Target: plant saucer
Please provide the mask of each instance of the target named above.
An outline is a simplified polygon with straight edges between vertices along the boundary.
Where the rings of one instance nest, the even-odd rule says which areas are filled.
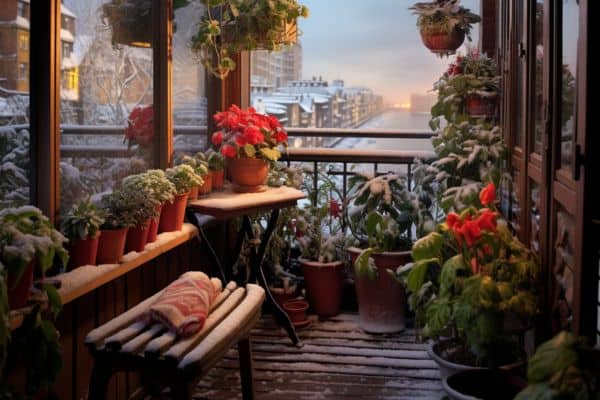
[[[306,326],[310,325],[311,321],[308,317],[307,319],[303,321],[293,322],[294,327],[299,329],[301,328],[308,327]]]

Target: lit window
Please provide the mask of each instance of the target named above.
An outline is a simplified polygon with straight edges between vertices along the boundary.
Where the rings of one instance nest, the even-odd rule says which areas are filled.
[[[28,64],[26,63],[19,63],[18,74],[18,79],[21,80],[26,80],[28,76]]]
[[[19,48],[26,51],[29,50],[29,36],[26,34],[20,34],[19,37]]]

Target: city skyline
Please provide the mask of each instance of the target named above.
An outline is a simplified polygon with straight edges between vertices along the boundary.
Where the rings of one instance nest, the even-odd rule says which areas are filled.
[[[412,3],[408,1],[373,0],[368,3],[360,0],[305,0],[302,2],[310,8],[310,18],[299,20],[303,50],[303,79],[309,79],[314,76],[329,80],[342,79],[350,86],[363,86],[371,88],[376,93],[382,95],[389,104],[406,105],[410,104],[410,97],[413,93],[424,94],[431,89],[434,82],[447,67],[448,58],[440,59],[426,49],[421,41],[416,23],[416,17],[407,9]],[[462,5],[479,13],[479,0],[463,0]],[[477,25],[472,33],[474,40],[479,36]],[[335,58],[326,56],[335,53]],[[459,51],[464,51],[464,45]],[[471,45],[476,46],[475,40]]]

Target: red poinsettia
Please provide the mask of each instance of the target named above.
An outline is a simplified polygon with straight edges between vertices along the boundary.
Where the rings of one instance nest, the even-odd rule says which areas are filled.
[[[281,125],[278,119],[272,116],[260,114],[252,107],[244,110],[233,104],[227,111],[216,113],[214,119],[219,130],[213,133],[211,140],[214,146],[220,147],[221,153],[229,158],[243,157],[262,158],[274,161],[278,159],[280,155],[278,148],[280,146],[286,147],[288,138],[287,134]]]
[[[128,118],[128,125],[124,132],[125,136],[125,139],[129,141],[129,145],[136,144],[144,147],[152,144],[153,134],[153,108],[152,104],[147,106],[136,106],[131,112]]]
[[[338,218],[340,217],[342,212],[342,208],[339,202],[335,199],[331,199],[329,202],[329,214],[331,217]]]
[[[482,205],[487,206],[494,203],[496,198],[496,188],[494,183],[489,183],[485,188],[481,190],[479,197],[480,201]]]

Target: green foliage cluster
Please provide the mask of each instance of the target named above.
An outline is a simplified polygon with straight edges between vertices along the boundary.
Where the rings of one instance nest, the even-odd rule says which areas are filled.
[[[105,214],[105,221],[102,225],[101,229],[110,230],[119,229],[127,227],[141,226],[147,223],[149,219],[154,218],[158,215],[155,205],[151,197],[146,196],[143,192],[131,190],[124,188],[115,188],[112,193],[103,196],[101,201],[103,211]]]
[[[209,170],[212,171],[219,171],[224,170],[225,166],[225,160],[223,155],[219,152],[217,152],[212,149],[208,149],[205,155]]]
[[[95,237],[99,231],[100,227],[105,221],[103,212],[97,208],[95,204],[88,199],[84,199],[78,204],[74,204],[70,210],[61,218],[61,230],[64,235],[71,240],[81,240]]]
[[[156,169],[137,174],[131,175],[123,179],[121,186],[124,191],[128,193],[141,192],[156,206],[172,201],[176,193],[175,185],[169,180],[163,170]]]
[[[195,174],[204,179],[208,175],[209,171],[209,165],[207,161],[204,153],[198,152],[193,156],[185,155],[180,159],[179,164],[188,165],[193,168]]]
[[[201,0],[207,7],[207,13],[202,18],[198,26],[198,31],[192,40],[191,46],[207,70],[220,79],[224,79],[237,66],[232,58],[238,51],[262,49],[273,51],[277,51],[284,45],[292,44],[285,29],[286,25],[292,23],[299,17],[308,17],[308,9],[296,0]]]
[[[414,14],[418,15],[417,24],[421,31],[428,34],[450,33],[456,30],[464,32],[471,41],[470,33],[473,24],[481,21],[481,17],[473,13],[468,9],[459,5],[460,0],[438,0],[427,2],[419,2],[410,7]]]
[[[171,168],[170,168],[165,171],[167,177],[174,185],[176,189],[177,194],[180,195],[185,193],[189,191],[192,187],[201,185],[204,183],[203,178],[196,174],[194,168],[189,165],[185,164],[181,164]]]

